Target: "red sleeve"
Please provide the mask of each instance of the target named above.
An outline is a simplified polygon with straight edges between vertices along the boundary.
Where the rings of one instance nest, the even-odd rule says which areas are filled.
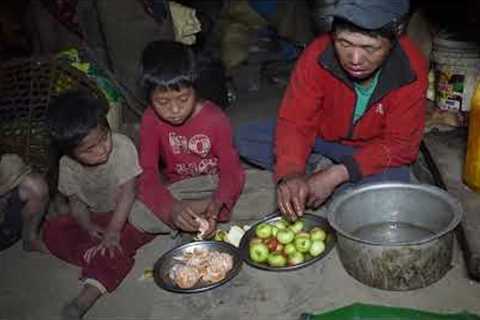
[[[219,221],[224,222],[230,220],[231,212],[243,189],[245,181],[245,173],[236,150],[233,145],[233,134],[231,125],[227,117],[223,114],[222,114],[219,121],[215,124],[216,133],[214,142],[212,146],[212,153],[218,158],[219,166],[219,181],[217,189],[214,196],[217,201],[224,204],[224,208],[219,215]]]
[[[275,176],[276,180],[288,175],[296,173],[303,173],[305,169],[306,163],[317,134],[316,124],[320,115],[319,109],[323,99],[323,91],[320,85],[322,82],[315,73],[314,68],[319,68],[317,61],[319,51],[315,43],[305,50],[297,62],[281,104],[277,121],[274,151],[276,157],[275,170]]]
[[[170,226],[173,226],[171,215],[171,209],[175,200],[166,186],[162,185],[159,170],[160,142],[160,138],[157,126],[157,120],[155,115],[148,109],[143,116],[140,128],[140,146],[139,151],[140,165],[143,171],[139,178],[139,198],[157,217]]]

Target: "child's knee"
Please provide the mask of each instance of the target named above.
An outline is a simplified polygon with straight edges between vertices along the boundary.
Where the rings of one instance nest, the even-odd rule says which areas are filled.
[[[45,179],[42,175],[36,173],[32,173],[27,176],[22,182],[20,186],[21,191],[22,200],[27,201],[35,201],[41,203],[47,203],[49,195],[49,190],[48,185]]]

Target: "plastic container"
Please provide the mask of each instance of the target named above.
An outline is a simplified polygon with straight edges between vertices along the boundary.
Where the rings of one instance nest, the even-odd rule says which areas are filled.
[[[470,108],[470,103],[476,83],[480,80],[480,47],[475,43],[464,40],[455,35],[444,34],[440,34],[434,38],[433,45],[433,57],[435,76],[435,100],[437,107],[443,110],[452,110],[460,112],[468,112]]]
[[[471,101],[471,107],[469,115],[469,125],[468,140],[465,160],[463,174],[464,183],[473,190],[480,193],[480,82],[476,88],[475,93]]]

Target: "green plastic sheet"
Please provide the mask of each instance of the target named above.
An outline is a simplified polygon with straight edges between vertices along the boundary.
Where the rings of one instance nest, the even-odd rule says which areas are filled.
[[[479,316],[465,312],[444,314],[431,312],[421,311],[412,309],[362,304],[358,304],[358,303],[331,311],[317,314],[310,313],[303,314],[301,317],[302,320],[380,320],[480,320]]]

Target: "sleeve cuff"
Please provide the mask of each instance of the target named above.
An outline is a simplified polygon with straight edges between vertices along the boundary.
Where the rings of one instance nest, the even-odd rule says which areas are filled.
[[[360,181],[363,177],[360,171],[358,164],[354,158],[350,156],[346,156],[348,157],[343,157],[340,161],[341,164],[345,165],[349,174],[349,181],[352,182],[356,182]]]

